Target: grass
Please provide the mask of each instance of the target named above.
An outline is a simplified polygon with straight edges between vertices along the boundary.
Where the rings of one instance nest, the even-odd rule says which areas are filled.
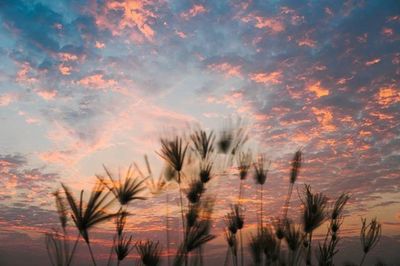
[[[166,164],[158,179],[154,179],[148,159],[145,155],[146,172],[135,163],[129,167],[124,177],[115,177],[108,168],[104,166],[105,175],[97,175],[97,183],[85,202],[83,189],[77,198],[65,183],[54,194],[61,230],[55,229],[45,234],[45,243],[50,263],[56,266],[73,265],[73,258],[79,243],[83,239],[87,246],[90,257],[91,264],[97,265],[96,256],[93,252],[91,240],[91,229],[107,221],[114,219],[115,229],[107,265],[130,263],[135,260],[136,265],[156,266],[163,264],[163,253],[168,265],[209,265],[203,248],[221,232],[224,232],[227,251],[224,257],[224,265],[242,266],[251,261],[251,265],[287,265],[291,266],[308,265],[333,266],[337,255],[340,251],[338,245],[342,238],[342,227],[346,205],[350,197],[347,193],[340,194],[333,202],[323,193],[313,191],[310,185],[304,185],[303,190],[298,190],[301,204],[301,223],[295,224],[289,215],[292,193],[300,176],[300,171],[303,164],[303,151],[299,150],[294,153],[288,173],[289,178],[288,191],[282,203],[279,217],[264,217],[264,206],[263,201],[264,185],[268,184],[267,175],[271,163],[264,154],[260,155],[254,161],[251,150],[244,151],[248,138],[247,131],[239,121],[237,128],[230,126],[218,133],[199,129],[187,135],[161,139],[161,148],[158,154]],[[130,206],[146,200],[148,194],[156,198],[165,193],[166,197],[166,244],[159,241],[135,239],[135,232],[126,231],[127,216],[131,215]],[[224,228],[216,228],[218,221],[212,215],[216,197],[210,197],[210,183],[221,174],[216,170],[222,156],[226,168],[235,170],[238,177],[239,189],[238,201],[231,202],[231,206],[224,218],[225,224]],[[245,203],[242,199],[246,188],[243,184],[251,174],[260,191],[256,231],[243,236],[249,214],[245,209]],[[363,265],[368,254],[378,244],[382,231],[382,227],[376,218],[369,222],[362,218],[360,234],[362,256],[358,265]],[[178,185],[180,212],[182,229],[169,227],[169,184],[175,181]],[[181,237],[174,258],[170,258],[170,230]],[[324,224],[328,225],[325,236],[322,240],[313,239],[313,233]],[[72,245],[70,238],[71,227],[76,229],[76,239]],[[231,174],[223,169],[218,169],[224,177]],[[164,244],[167,249],[166,253],[162,252]],[[132,256],[136,252],[136,259]]]

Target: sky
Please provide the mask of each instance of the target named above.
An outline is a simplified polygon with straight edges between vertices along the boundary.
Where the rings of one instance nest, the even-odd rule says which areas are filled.
[[[312,184],[314,190],[324,192],[333,199],[343,192],[351,193],[345,221],[341,260],[358,262],[361,252],[358,237],[361,217],[377,217],[384,227],[381,242],[371,254],[369,264],[379,257],[393,263],[400,260],[396,252],[400,247],[400,81],[400,4],[397,0],[345,1],[249,0],[245,1],[97,0],[10,0],[0,2],[0,236],[0,265],[26,265],[26,258],[34,265],[48,265],[43,235],[58,223],[52,194],[64,181],[76,194],[81,189],[90,190],[104,164],[116,173],[134,161],[144,167],[143,155],[147,153],[155,169],[160,169],[161,159],[155,152],[160,149],[159,138],[172,132],[184,132],[199,125],[209,130],[220,130],[240,116],[246,122],[250,137],[249,145],[255,153],[262,152],[273,162],[265,187],[266,215],[277,215],[287,189],[290,158],[299,147],[304,153],[304,162],[297,188],[301,189],[303,184]],[[136,238],[153,238],[163,241],[163,214],[155,215],[154,209],[165,211],[165,196],[161,196],[134,204],[134,218],[130,219],[130,228]],[[208,191],[216,195],[215,216],[221,218],[234,198],[230,190],[237,190],[238,177],[233,173],[229,176],[216,177]],[[94,235],[95,250],[100,258],[106,258],[112,235],[112,222],[96,229]],[[245,184],[246,209],[253,210],[257,207],[257,188],[250,177]],[[225,250],[223,239],[219,236],[208,249],[210,260],[216,263]],[[223,223],[218,218],[212,231],[217,235],[222,235]],[[89,258],[83,244],[77,255],[83,261]],[[171,211],[178,227],[178,206],[171,206]],[[248,215],[248,227],[254,228],[255,216]],[[176,187],[171,189],[171,197],[177,196]],[[291,204],[299,205],[296,194]]]

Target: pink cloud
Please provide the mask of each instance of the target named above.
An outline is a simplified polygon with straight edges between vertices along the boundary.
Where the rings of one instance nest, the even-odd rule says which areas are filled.
[[[180,38],[185,39],[187,36],[185,33],[181,31],[175,30],[175,32]]]
[[[203,5],[199,4],[194,4],[190,9],[186,11],[181,13],[180,15],[183,19],[188,20],[191,18],[196,16],[207,11],[205,7]]]
[[[54,99],[57,95],[57,91],[55,90],[38,90],[37,89],[36,94],[42,98],[47,101]]]
[[[259,29],[267,29],[274,33],[278,33],[283,31],[285,30],[285,26],[281,21],[279,18],[266,18],[261,16],[257,16],[253,14],[250,14],[246,16],[241,18],[242,21],[246,23],[251,22],[253,22],[255,27]]]
[[[0,96],[0,106],[3,107],[7,106],[17,100],[17,95],[14,93],[5,93],[1,95]]]
[[[78,81],[78,84],[89,88],[98,89],[109,89],[115,87],[115,86],[117,83],[115,80],[111,79],[105,79],[103,74],[94,74],[83,78]]]
[[[59,53],[58,56],[61,61],[76,61],[78,60],[78,56],[70,53]]]
[[[38,80],[35,76],[34,78],[34,71],[32,67],[31,67],[29,63],[23,63],[21,66],[20,70],[17,72],[16,76],[16,80],[18,83],[27,84],[33,84],[38,82]]]
[[[224,63],[217,63],[208,65],[208,68],[212,70],[212,71],[221,72],[225,74],[227,76],[237,77],[241,77],[241,66],[239,65],[234,65],[227,62],[222,62]]]
[[[71,74],[72,69],[73,68],[64,64],[60,64],[58,67],[59,72],[63,75],[67,76]]]
[[[106,44],[105,46],[105,43],[97,41],[95,43],[95,47],[99,49],[105,48]]]
[[[101,151],[120,145],[128,145],[120,143],[129,141],[129,148],[135,142],[135,152],[147,153],[154,148],[150,139],[158,140],[162,128],[166,125],[173,125],[177,128],[184,128],[190,122],[195,120],[190,116],[175,112],[141,100],[137,101],[137,97],[131,96],[134,104],[122,105],[113,110],[113,115],[104,117],[101,124],[96,124],[95,128],[89,129],[90,124],[82,128],[56,121],[52,125],[52,127],[47,136],[54,146],[52,150],[45,151],[38,154],[41,159],[49,163],[63,164],[68,166],[77,164],[81,160]],[[140,125],[139,129],[136,125]],[[84,139],[81,135],[85,135]]]
[[[380,58],[376,58],[365,62],[365,65],[368,66],[370,66],[378,63],[382,60]]]
[[[298,45],[301,46],[305,46],[310,47],[312,48],[316,46],[316,41],[311,39],[312,38],[305,37],[300,39],[297,42]]]
[[[96,24],[100,27],[107,28],[111,31],[113,35],[121,35],[125,29],[137,29],[140,34],[148,41],[152,41],[155,35],[155,32],[151,25],[152,25],[152,20],[156,18],[156,14],[152,12],[148,6],[157,4],[151,1],[131,0],[125,0],[123,1],[108,1],[104,10],[100,13],[93,11],[96,15]],[[123,12],[122,16],[119,20],[117,24],[109,17],[109,13],[117,10]],[[132,33],[131,38],[135,41],[142,41],[141,37],[136,35],[135,33]]]
[[[281,83],[282,73],[281,71],[273,71],[275,72],[265,73],[257,73],[251,74],[249,75],[250,79],[258,83],[271,84],[277,84]]]
[[[394,35],[394,30],[390,28],[384,27],[381,32],[381,34],[387,37],[390,37]]]

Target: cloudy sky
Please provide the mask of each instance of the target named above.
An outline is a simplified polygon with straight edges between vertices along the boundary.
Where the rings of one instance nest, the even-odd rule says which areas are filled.
[[[341,255],[342,259],[358,262],[361,251],[358,240],[360,217],[378,217],[383,226],[382,242],[371,255],[371,263],[379,256],[389,260],[400,247],[400,126],[400,5],[397,0],[345,1],[249,0],[243,1],[105,0],[12,0],[0,2],[0,174],[0,265],[26,265],[25,259],[30,258],[32,265],[46,265],[47,259],[42,234],[58,224],[51,193],[64,181],[76,192],[81,188],[90,189],[104,163],[116,172],[135,161],[143,166],[143,155],[148,154],[156,169],[161,160],[154,151],[159,150],[159,137],[173,129],[179,131],[194,125],[219,130],[233,117],[243,117],[248,126],[251,138],[249,145],[259,152],[265,152],[272,162],[270,175],[266,184],[267,215],[277,215],[287,188],[289,160],[296,149],[303,147],[304,165],[298,184],[306,183],[334,198],[344,191],[352,194],[345,223],[347,236],[342,243],[353,249],[352,255]],[[131,221],[131,229],[137,238],[149,237],[163,241],[163,215],[153,215],[155,209],[164,210],[164,196],[134,205],[137,214]],[[216,216],[220,218],[232,198],[230,189],[237,189],[237,176],[216,178],[210,190],[217,194]],[[107,257],[107,248],[110,244],[112,224],[97,229],[95,249],[99,257]],[[257,205],[256,188],[250,178],[246,184],[246,202],[250,210]],[[216,238],[209,253],[214,262],[225,252],[222,239]],[[88,254],[83,244],[79,255],[84,266]],[[216,235],[222,234],[222,222],[217,222],[214,229]],[[256,217],[249,215],[249,226]]]

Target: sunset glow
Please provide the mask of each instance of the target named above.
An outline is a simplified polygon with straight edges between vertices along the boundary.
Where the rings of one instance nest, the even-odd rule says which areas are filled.
[[[160,154],[162,137],[187,136],[200,127],[218,134],[239,124],[248,131],[249,138],[242,151],[252,150],[253,157],[263,153],[271,163],[263,191],[263,212],[269,224],[280,215],[287,196],[293,154],[300,149],[303,155],[301,171],[294,187],[289,209],[289,217],[299,224],[302,210],[299,196],[307,183],[312,185],[312,191],[325,193],[332,203],[344,191],[351,195],[344,212],[343,233],[335,266],[349,261],[358,264],[362,253],[359,237],[362,217],[378,219],[382,226],[382,236],[379,243],[368,255],[365,265],[374,265],[379,258],[393,266],[400,261],[400,99],[400,2],[396,0],[282,1],[248,0],[243,1],[107,0],[11,0],[0,2],[0,118],[1,122],[0,157],[0,265],[50,265],[43,235],[59,225],[53,193],[64,183],[78,199],[81,188],[87,198],[99,175],[106,175],[103,164],[116,176],[125,174],[130,164],[136,163],[143,173],[148,173],[144,155],[148,156],[155,179],[164,172],[165,161]],[[158,193],[142,192],[149,199],[133,201],[125,229],[133,235],[134,242],[149,239],[159,241],[162,248],[162,265],[167,265],[165,239],[166,196],[168,192],[171,232],[182,230],[178,183],[169,181],[166,192]],[[211,233],[217,237],[204,246],[205,265],[223,265],[227,248],[224,232],[224,217],[238,199],[239,181],[236,160],[217,153],[215,175],[207,185],[205,195],[215,196]],[[243,181],[243,196],[240,200],[245,209],[245,243],[258,229],[260,187],[255,184],[251,167],[249,177]],[[114,220],[109,220],[91,231],[91,241],[99,265],[106,265],[114,232]],[[92,265],[83,240],[78,246],[73,265]],[[176,253],[183,235],[171,233],[171,259]],[[315,241],[324,239],[328,222],[315,230]],[[71,219],[68,223],[71,241],[75,240],[77,232]],[[133,265],[138,253],[133,252],[122,265]],[[198,173],[188,165],[183,172],[190,177]],[[247,263],[251,262],[250,251],[246,245]],[[135,170],[134,176],[140,177],[140,172]]]

